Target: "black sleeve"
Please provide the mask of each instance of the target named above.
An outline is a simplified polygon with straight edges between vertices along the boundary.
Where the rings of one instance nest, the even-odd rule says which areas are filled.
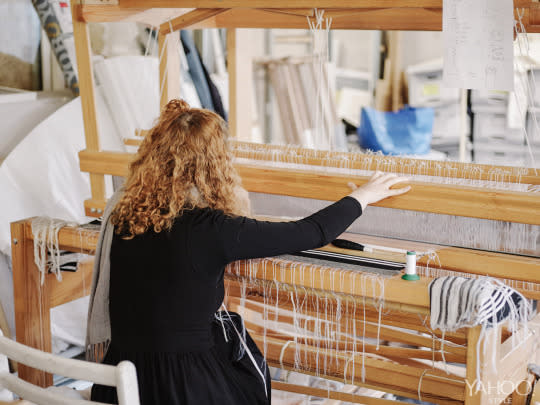
[[[229,217],[218,211],[214,211],[210,221],[204,221],[206,226],[192,227],[192,257],[200,259],[194,264],[199,268],[209,266],[221,266],[240,259],[259,258],[280,255],[323,246],[329,243],[347,229],[349,225],[363,213],[360,203],[352,197],[346,197],[302,220],[286,222],[267,222],[244,217]]]

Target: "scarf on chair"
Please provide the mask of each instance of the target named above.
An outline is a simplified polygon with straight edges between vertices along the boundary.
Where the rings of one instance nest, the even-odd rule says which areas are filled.
[[[109,309],[110,254],[112,241],[114,233],[114,225],[110,223],[110,216],[114,208],[121,198],[123,193],[123,187],[115,192],[108,202],[104,211],[100,232],[96,248],[94,262],[87,324],[86,345],[86,359],[92,361],[101,362],[106,354],[111,338],[111,329]]]

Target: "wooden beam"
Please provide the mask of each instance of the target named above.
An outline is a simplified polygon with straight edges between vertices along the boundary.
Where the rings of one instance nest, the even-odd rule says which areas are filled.
[[[79,0],[80,3],[89,4],[89,5],[98,4],[102,4],[111,5],[115,6],[119,4],[119,0]]]
[[[362,278],[368,273],[345,271],[341,274],[339,283],[334,279],[335,275],[326,268],[322,267],[311,267],[307,272],[293,271],[298,268],[297,263],[276,261],[271,259],[261,259],[255,262],[247,261],[236,262],[232,267],[228,276],[234,277],[237,275],[265,281],[274,281],[276,277],[279,278],[280,283],[324,291],[330,291],[356,297],[363,297],[377,299],[382,295],[385,303],[393,303],[393,309],[424,314],[430,308],[428,289],[429,280],[424,278],[418,281],[412,282],[401,279],[399,275],[384,280],[384,285],[378,283],[362,282]]]
[[[236,140],[231,140],[231,149],[235,157],[264,161],[275,161],[276,157],[275,152],[284,152],[280,157],[282,163],[297,163],[315,166],[343,168],[343,162],[347,160],[347,169],[368,170],[372,171],[382,170],[386,167],[402,167],[405,175],[408,171],[415,172],[415,167],[419,168],[419,174],[427,176],[459,178],[489,181],[540,185],[540,178],[535,169],[448,161],[443,162],[431,160],[404,158],[405,157],[365,155],[355,153],[326,151],[290,146],[264,144],[264,145]],[[129,138],[124,140],[125,145],[140,146],[142,139]],[[136,130],[136,136],[145,137],[149,130]]]
[[[373,205],[383,207],[434,213],[540,225],[539,195],[535,193],[526,193],[418,182],[411,182],[412,190],[404,195],[389,198]],[[292,170],[237,164],[235,166],[243,181],[243,185],[248,191],[324,200],[335,201],[350,193],[349,181],[360,185],[368,181],[367,177],[322,174],[310,171]],[[126,176],[129,163],[133,156],[127,153],[105,152],[94,152],[86,150],[79,153],[81,171],[92,173]]]
[[[424,400],[440,404],[455,403],[463,401],[464,381],[459,377],[436,370],[426,371],[418,367],[414,367],[383,359],[367,356],[363,357],[360,352],[356,356],[327,349],[321,354],[317,347],[299,344],[290,345],[284,349],[286,341],[269,337],[265,338],[259,334],[252,333],[252,337],[259,347],[266,349],[265,355],[271,365],[279,367],[293,368],[295,364],[295,353],[296,349],[300,350],[302,362],[297,370],[301,372],[307,371],[318,373],[326,378],[335,379],[340,381],[357,385],[376,389],[391,393],[396,392],[411,398],[418,398],[418,390]],[[316,368],[315,364],[325,364],[324,370]],[[362,364],[365,368],[365,380],[362,379]]]
[[[102,22],[117,22],[124,21],[127,19],[139,16],[147,10],[144,8],[120,8],[119,6],[105,5],[85,4],[81,5],[77,4],[73,6],[75,12],[74,15],[74,21],[89,23]]]
[[[52,346],[51,340],[49,294],[47,284],[42,285],[40,279],[41,274],[34,261],[34,247],[27,231],[26,221],[19,221],[11,224],[12,256],[13,280],[15,304],[16,337],[18,342],[42,351],[51,352]],[[24,380],[41,387],[47,387],[53,384],[52,375],[41,370],[37,370],[20,363],[18,367],[20,377]]]
[[[363,10],[359,9],[333,18],[332,23],[332,29],[360,29],[383,30],[417,30],[438,31],[442,30],[442,9],[410,8],[377,8]],[[279,13],[247,8],[245,9],[232,9],[215,17],[212,27],[221,28],[272,28],[295,29],[308,29],[306,16],[284,13]],[[197,28],[210,27],[202,25]]]
[[[445,269],[481,275],[488,275],[495,277],[534,283],[540,284],[540,259],[531,257],[509,254],[490,252],[479,250],[465,249],[453,247],[441,247],[437,252],[438,258],[444,265]],[[428,257],[423,257],[417,263],[424,266],[428,262]],[[438,263],[430,263],[431,268],[437,268]],[[509,269],[519,269],[519,271],[509,271]],[[514,287],[519,289],[519,285]]]
[[[224,12],[228,10],[223,8],[212,8],[210,9],[196,9],[190,12],[177,17],[168,21],[162,23],[160,27],[160,33],[167,34],[183,29],[186,29],[194,25]]]
[[[413,173],[430,176],[473,179],[491,181],[540,185],[540,171],[532,168],[513,167],[445,161],[439,161],[390,156],[380,156],[357,153],[317,150],[293,146],[271,145],[264,145],[235,140],[231,141],[234,156],[263,161],[274,161],[276,153],[282,152],[279,157],[282,163],[297,163],[315,166],[344,167],[344,162],[348,162],[345,168],[371,171],[380,170],[384,171],[385,167],[403,167],[403,174]]]
[[[236,10],[230,16],[228,21],[211,17],[196,24],[196,28],[214,28],[218,27],[229,28],[306,28],[305,16],[312,15],[313,8],[325,9],[326,15],[334,19],[332,29],[375,29],[398,30],[442,30],[442,0],[351,0],[347,1],[319,0],[312,1],[304,0],[289,1],[281,0],[233,0],[229,1],[217,0],[191,0],[187,1],[171,0],[124,0],[117,4],[106,4],[88,1],[76,8],[77,18],[82,21],[91,22],[136,21],[153,26],[157,26],[171,19],[174,13],[167,10],[178,10],[179,5],[193,9],[231,8]],[[528,32],[540,32],[540,5],[532,0],[514,0],[514,7],[524,13],[522,20]],[[286,14],[302,18],[293,20],[277,16],[270,17],[266,14]],[[362,10],[368,12],[361,16],[351,17]],[[239,21],[241,16],[249,19],[249,21]],[[238,14],[241,9],[248,10]]]
[[[238,99],[237,94],[238,90],[237,59],[237,49],[236,45],[237,41],[237,29],[228,29],[226,35],[227,60],[229,101],[228,122],[228,128],[232,138],[237,137],[238,133],[238,129],[237,125],[238,121],[238,106],[237,101]]]
[[[50,307],[52,308],[85,296],[89,295],[91,291],[93,267],[93,260],[91,261],[79,263],[76,272],[62,272],[62,281],[58,281],[53,273],[46,276],[48,278],[47,282],[49,290],[50,302]]]
[[[119,0],[120,7],[125,8],[141,7],[150,8],[176,7],[181,3],[183,7],[202,8],[219,8],[223,7],[230,8],[322,8],[385,8],[389,7],[402,8],[416,8],[420,7],[429,8],[442,8],[443,0],[342,0],[338,1],[332,0],[295,0],[291,1],[283,0]],[[514,0],[514,7],[529,7],[535,5],[536,0]],[[83,0],[84,4],[89,0]]]
[[[461,187],[429,183],[411,182],[412,190],[404,195],[386,199],[373,205],[383,207],[434,213],[540,225],[540,213],[539,206],[540,196],[534,193],[523,193],[467,187]],[[244,186],[248,191],[324,200],[329,201],[335,201],[350,193],[350,189],[347,184],[351,182],[361,185],[368,181],[366,177],[357,177],[336,175],[318,174],[310,172],[261,167],[237,164],[236,167],[242,179]]]
[[[360,337],[348,335],[345,331],[357,330],[362,332],[362,336],[416,347],[395,347],[377,348],[376,344],[363,342],[366,352],[377,354],[387,357],[419,359],[442,361],[445,355],[447,361],[464,364],[466,359],[466,347],[449,344],[446,338],[433,341],[432,332],[428,331],[428,336],[417,333],[424,328],[410,325],[404,329],[400,326],[386,324],[388,318],[379,315],[377,310],[375,316],[364,315],[377,306],[376,301],[352,296],[340,300],[340,307],[336,302],[336,296],[332,291],[329,296],[317,297],[317,292],[299,293],[296,286],[290,286],[289,291],[293,291],[298,306],[288,297],[283,297],[279,292],[287,291],[287,286],[279,283],[279,288],[271,282],[253,288],[254,283],[250,281],[246,289],[242,287],[243,281],[229,279],[227,274],[227,287],[234,286],[233,291],[228,293],[228,304],[234,312],[244,312],[246,325],[251,330],[268,331],[269,335],[285,339],[299,333],[286,329],[281,329],[281,325],[297,325],[306,335],[302,337],[298,336],[298,342],[310,344],[321,342],[321,337],[316,337],[320,330],[321,325],[313,321],[320,317],[320,299],[324,299],[325,313],[334,315],[324,319],[323,323],[328,325],[331,330],[342,331],[334,336],[340,350],[348,350]],[[426,315],[415,312],[408,313],[383,306],[382,309],[385,314],[390,313],[407,316],[417,315],[417,320]],[[264,318],[277,323],[264,326],[259,323]],[[242,290],[247,291],[247,297],[242,299]],[[267,297],[268,303],[261,302],[261,297]],[[338,320],[336,313],[341,313]]]
[[[81,171],[103,174],[110,174],[116,176],[126,177],[128,173],[128,167],[131,161],[136,156],[133,154],[118,152],[95,152],[87,150],[79,152],[80,167]]]
[[[139,8],[122,8],[117,5],[113,6],[100,4],[94,4],[88,5],[84,4],[78,6],[77,12],[78,20],[89,23],[104,22],[138,22],[154,28],[158,27],[163,23],[178,17],[191,11],[191,8],[159,8],[155,9]]]
[[[123,141],[125,145],[130,146],[136,146],[136,147],[140,146],[140,145],[142,141],[141,139],[126,138],[125,137]]]
[[[338,1],[332,0],[228,0],[119,0],[120,7],[125,8],[147,8],[178,7],[179,3],[184,7],[201,8],[309,8],[358,8],[409,7],[419,7],[442,8],[442,0],[342,0]]]
[[[180,36],[179,32],[174,32],[166,34],[159,32],[158,37],[158,49],[160,59],[159,63],[160,109],[163,109],[170,100],[180,97],[180,57],[179,52],[180,40]]]
[[[67,226],[62,228],[58,234],[58,243],[60,249],[75,252],[89,254],[94,254],[99,236],[99,229],[90,229],[79,226],[80,227],[73,227]],[[24,231],[27,239],[33,242],[33,235],[31,225],[31,218],[24,221]]]
[[[392,103],[392,111],[396,112],[403,107],[401,93],[402,95],[402,80],[401,82],[403,68],[402,61],[402,33],[396,30],[388,32],[389,56],[391,70],[390,79],[391,83]]]
[[[518,282],[540,284],[540,274],[538,270],[540,266],[540,259],[516,255],[479,251],[468,249],[442,246],[431,244],[422,244],[416,243],[412,245],[404,241],[398,241],[386,238],[382,239],[365,235],[347,233],[342,236],[355,242],[394,247],[405,246],[406,249],[421,250],[434,250],[438,255],[442,269],[488,276],[505,279],[516,280],[514,287],[530,298],[540,299],[539,294],[519,287]],[[99,231],[89,229],[66,227],[59,232],[59,244],[62,249],[92,254],[96,246]],[[26,234],[32,239],[30,222],[26,223]],[[423,257],[418,261],[418,265],[426,265],[427,258]],[[97,203],[93,201],[89,201],[90,206],[95,207]],[[431,268],[439,268],[437,264],[431,263]],[[395,245],[396,241],[405,245]],[[80,245],[83,240],[83,246]],[[507,269],[516,269],[511,271]]]
[[[8,324],[6,315],[2,305],[0,301],[0,330],[2,331],[3,335],[9,338],[11,338],[11,331]]]
[[[300,385],[288,383],[280,381],[272,381],[272,389],[275,390],[289,392],[306,395],[315,396],[321,398],[326,398],[334,400],[343,401],[349,403],[359,403],[367,405],[401,405],[409,404],[406,402],[389,400],[367,396],[348,393]]]
[[[107,203],[107,200],[103,199],[101,200],[89,199],[84,201],[85,216],[86,215],[90,217],[99,218],[102,216]]]
[[[235,139],[247,141],[251,140],[252,124],[252,113],[253,78],[252,61],[249,50],[251,43],[251,39],[247,33],[234,29],[227,29],[227,63],[229,83],[229,105],[228,120],[229,132]]]
[[[415,242],[351,233],[346,233],[342,236],[347,239],[361,244],[391,247],[420,252],[435,251],[438,257],[438,262],[430,261],[430,269],[439,269],[439,260],[441,269],[483,275],[505,279],[533,283],[540,285],[540,258],[470,249]],[[417,264],[421,266],[426,266],[429,258],[425,256],[418,259]],[[396,260],[388,257],[379,257],[383,260]],[[519,269],[519,271],[508,271],[508,269]],[[346,251],[347,254],[354,254],[353,251]],[[514,288],[520,288],[517,284]]]
[[[328,10],[327,16],[332,18],[332,29],[373,30],[391,30],[442,31],[442,8],[356,8],[354,9]],[[195,29],[214,28],[260,28],[307,29],[305,12],[292,8],[297,11],[288,12],[284,9],[244,9],[236,8],[196,24],[191,27]],[[535,6],[530,8],[516,9],[515,14],[519,12],[522,16],[522,21],[528,33],[540,33],[540,6]]]
[[[71,0],[73,23],[73,31],[77,63],[79,87],[84,126],[84,131],[87,150],[96,151],[100,150],[96,108],[94,92],[94,81],[92,63],[92,52],[90,46],[90,38],[87,24],[83,22],[78,21],[76,4],[75,0]],[[96,199],[105,199],[105,181],[103,175],[94,174],[90,174],[90,184],[92,197]]]
[[[339,321],[344,329],[355,327],[351,324],[356,323],[357,330],[363,330],[363,323],[367,322],[376,327],[371,329],[377,335],[383,331],[378,329],[379,324],[403,329],[414,331],[413,336],[401,334],[398,341],[403,343],[426,347],[433,350],[456,354],[463,360],[466,354],[463,348],[466,344],[466,328],[453,332],[444,332],[444,340],[458,344],[449,352],[446,344],[441,344],[443,332],[438,330],[432,330],[426,322],[425,315],[418,313],[401,311],[394,308],[386,308],[380,314],[377,301],[361,297],[357,300],[353,297],[346,297],[338,304],[336,300],[330,299],[324,303],[329,312],[346,311],[349,306],[359,309],[349,314],[348,319],[341,317]],[[316,318],[318,313],[316,300],[311,300],[312,293],[307,294],[307,290],[301,291],[293,286],[289,289],[283,284],[279,284],[279,288],[272,282],[265,282],[259,281],[250,285],[247,291],[244,280],[231,275],[234,271],[234,264],[227,269],[225,281],[228,303],[232,305],[240,305],[249,310],[266,313],[269,318],[278,322],[293,323],[295,319],[294,313],[296,308],[299,325],[304,328],[308,328],[313,331],[314,325],[309,325],[309,318]],[[435,342],[423,339],[418,340],[419,334],[416,332],[427,333],[424,337],[433,335],[441,338]],[[289,293],[294,290],[294,300],[305,303],[300,308],[294,303]],[[272,289],[270,301],[264,296]],[[279,309],[274,305],[279,302]],[[354,339],[348,335],[347,339]],[[392,338],[396,339],[395,333]]]

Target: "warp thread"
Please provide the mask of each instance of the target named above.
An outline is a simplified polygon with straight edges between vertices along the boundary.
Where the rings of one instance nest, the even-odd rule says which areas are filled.
[[[46,217],[36,217],[31,221],[31,226],[34,242],[34,261],[40,273],[40,281],[42,286],[43,284],[47,270],[52,273],[54,273],[59,281],[62,281],[61,267],[64,262],[62,256],[59,246],[58,234],[61,228],[68,226],[76,227],[77,223]]]

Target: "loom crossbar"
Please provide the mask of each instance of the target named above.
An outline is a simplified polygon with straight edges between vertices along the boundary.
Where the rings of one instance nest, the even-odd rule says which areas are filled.
[[[211,14],[201,20],[194,19],[191,28],[306,28],[305,17],[313,18],[313,8],[324,9],[327,16],[333,18],[332,28],[345,29],[408,30],[427,30],[438,31],[442,30],[442,0],[349,0],[345,1],[319,0],[308,1],[304,0],[287,1],[283,0],[196,0],[190,1],[166,0],[117,0],[97,4],[93,1],[85,1],[75,5],[77,18],[85,22],[104,22],[137,20],[154,26],[165,23],[178,16],[178,5],[188,8],[198,8],[203,12],[208,9],[231,9],[217,16]],[[514,6],[528,32],[538,32],[540,23],[537,4],[532,0],[514,0]],[[171,10],[171,11],[154,15],[153,10]]]
[[[494,190],[429,183],[413,182],[413,189],[407,194],[386,199],[374,205],[384,207],[488,219],[540,225],[540,194]],[[334,201],[350,193],[349,181],[361,185],[367,181],[367,177],[323,174],[309,171],[291,170],[236,164],[236,168],[242,178],[244,187],[249,191]],[[81,171],[104,175],[126,176],[129,163],[134,155],[127,153],[103,152],[94,152],[87,150],[79,153]]]

